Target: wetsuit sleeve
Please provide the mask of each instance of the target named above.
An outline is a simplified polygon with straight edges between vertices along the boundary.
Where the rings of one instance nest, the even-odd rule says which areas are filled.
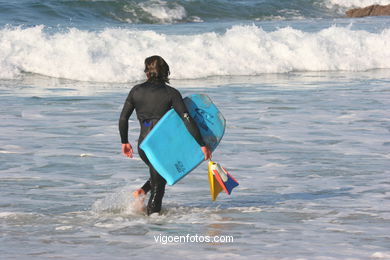
[[[132,102],[131,101],[132,93],[131,90],[126,100],[119,118],[119,130],[122,144],[130,142],[128,140],[128,121],[134,109],[134,106]]]
[[[186,107],[183,101],[183,99],[179,91],[175,89],[172,88],[171,96],[172,98],[172,105],[175,111],[177,112],[184,122],[187,128],[191,134],[193,136],[200,146],[205,146],[205,144],[202,138],[199,130],[194,120],[190,117]]]

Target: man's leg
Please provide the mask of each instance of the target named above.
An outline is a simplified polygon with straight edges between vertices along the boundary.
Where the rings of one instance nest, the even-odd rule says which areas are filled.
[[[147,207],[147,214],[149,215],[156,212],[160,212],[161,211],[162,201],[165,191],[166,181],[151,165],[150,167],[150,174],[151,176],[150,181],[151,189],[151,193]]]

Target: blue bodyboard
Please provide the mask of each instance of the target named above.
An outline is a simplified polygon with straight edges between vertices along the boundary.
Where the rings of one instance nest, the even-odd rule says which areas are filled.
[[[139,146],[145,153],[150,162],[159,174],[167,181],[168,185],[173,185],[193,170],[204,160],[204,156],[199,145],[187,129],[183,121],[175,111],[171,108],[158,122]],[[224,134],[225,128],[225,119],[207,95],[200,94],[196,94],[185,98],[184,101],[190,115],[194,120],[198,127],[204,141],[209,148],[214,151],[218,145]]]

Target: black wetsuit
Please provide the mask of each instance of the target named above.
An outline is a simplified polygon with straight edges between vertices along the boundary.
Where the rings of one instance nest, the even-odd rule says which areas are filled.
[[[141,127],[140,134],[138,141],[138,151],[141,158],[149,167],[150,173],[150,178],[142,187],[146,194],[150,189],[151,195],[147,207],[147,215],[161,210],[162,199],[164,195],[166,182],[151,165],[144,152],[140,149],[139,145],[157,122],[164,114],[172,108],[176,111],[183,120],[191,134],[192,134],[200,146],[205,146],[195,122],[189,116],[181,95],[179,91],[169,86],[164,83],[152,81],[147,82],[134,86],[130,92],[125,102],[119,121],[119,129],[122,143],[128,143],[128,121],[134,109],[135,109]]]

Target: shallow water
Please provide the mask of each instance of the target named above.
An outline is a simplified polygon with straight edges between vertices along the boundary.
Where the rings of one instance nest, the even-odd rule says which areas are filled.
[[[390,0],[251,0],[243,1],[165,0],[87,1],[20,0],[0,2],[0,259],[11,259],[112,259],[186,258],[194,259],[390,259],[390,183],[389,178],[390,132],[390,21],[388,17],[344,18],[346,9],[374,4],[390,4]],[[170,64],[172,82],[183,94],[204,93],[211,97],[228,120],[226,134],[214,156],[241,184],[229,196],[221,193],[215,203],[210,200],[206,162],[176,185],[167,188],[161,215],[148,217],[138,210],[142,205],[132,198],[132,191],[142,185],[148,176],[147,169],[137,155],[131,160],[122,156],[117,124],[122,105],[132,85],[144,79],[142,64],[146,56],[161,54]],[[232,236],[233,243],[163,243],[168,236]],[[139,128],[134,116],[130,122],[130,139],[135,147]]]
[[[22,259],[59,257],[67,259],[142,258],[159,255],[161,259],[171,259],[169,252],[188,258],[224,258],[247,259],[255,256],[268,259],[345,259],[390,258],[389,170],[390,146],[389,132],[390,90],[389,70],[373,70],[364,72],[299,72],[284,74],[266,74],[254,77],[216,77],[194,80],[177,80],[172,82],[183,94],[202,93],[209,95],[220,108],[227,120],[227,130],[220,146],[214,154],[214,160],[221,163],[241,183],[230,195],[220,194],[216,202],[211,202],[205,163],[176,185],[167,188],[162,215],[148,217],[136,211],[131,192],[143,184],[147,176],[147,170],[138,156],[132,160],[121,156],[117,120],[123,103],[131,84],[87,83],[29,75],[21,79],[0,80],[0,115],[2,123],[0,130],[0,249],[2,257]],[[155,243],[155,236],[188,235],[228,235],[234,237],[234,243]],[[130,125],[130,140],[135,144],[139,128],[133,116]]]

